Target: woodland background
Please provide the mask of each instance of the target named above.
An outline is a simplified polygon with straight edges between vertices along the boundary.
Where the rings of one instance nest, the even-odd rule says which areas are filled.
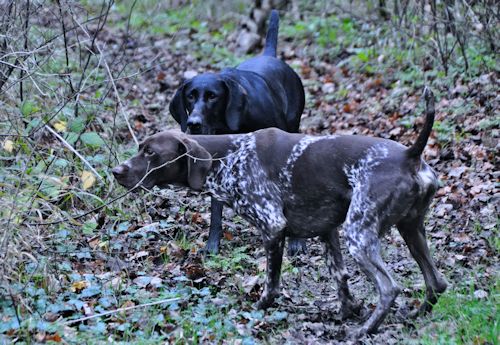
[[[180,82],[197,74],[235,65],[260,51],[270,7],[280,8],[279,55],[299,73],[305,86],[307,100],[300,130],[313,134],[362,134],[388,138],[410,145],[423,124],[421,94],[424,85],[431,85],[437,96],[435,129],[423,156],[440,175],[441,185],[427,219],[428,237],[439,269],[451,284],[430,315],[408,323],[401,322],[396,313],[390,315],[377,334],[362,339],[366,344],[499,344],[499,172],[498,168],[499,128],[499,61],[498,56],[500,7],[494,0],[264,1],[140,1],[0,0],[0,344],[60,342],[77,344],[107,341],[144,344],[163,343],[342,343],[346,330],[356,326],[359,321],[340,322],[334,284],[326,272],[320,244],[309,239],[309,255],[285,260],[283,270],[283,293],[277,306],[264,313],[251,308],[263,288],[265,256],[256,229],[229,213],[225,216],[223,244],[220,255],[204,258],[200,252],[208,235],[209,197],[177,188],[154,191],[140,196],[130,195],[114,181],[109,169],[135,152],[136,142],[159,130],[178,127],[168,113],[168,103]],[[403,289],[394,309],[416,307],[423,296],[423,279],[402,240],[394,230],[385,240],[384,257]],[[372,309],[376,300],[373,288],[346,254],[354,295]]]

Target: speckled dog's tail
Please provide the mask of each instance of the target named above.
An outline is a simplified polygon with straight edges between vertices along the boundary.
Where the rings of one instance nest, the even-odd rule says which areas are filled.
[[[406,152],[408,158],[413,159],[419,159],[426,145],[432,129],[434,121],[435,111],[435,98],[433,92],[426,86],[423,93],[424,100],[425,98],[426,108],[425,112],[426,116],[424,127],[420,133],[414,145],[409,148]]]
[[[279,32],[279,14],[277,10],[272,10],[270,16],[268,30],[266,36],[265,47],[262,55],[277,57],[278,30]]]

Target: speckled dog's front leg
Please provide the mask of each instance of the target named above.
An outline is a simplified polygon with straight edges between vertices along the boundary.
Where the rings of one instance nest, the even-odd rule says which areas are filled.
[[[279,288],[281,269],[285,236],[284,237],[284,231],[278,234],[271,239],[264,239],[264,243],[267,259],[267,263],[266,274],[267,274],[265,287],[260,299],[255,306],[259,309],[266,309],[272,305],[275,299],[279,294]]]
[[[361,308],[361,304],[356,303],[349,290],[348,283],[348,279],[349,277],[345,268],[340,246],[338,230],[334,229],[329,233],[321,238],[324,243],[326,264],[331,275],[335,280],[337,284],[338,297],[341,303],[341,307],[340,311],[342,319],[346,319],[354,315],[359,315]]]

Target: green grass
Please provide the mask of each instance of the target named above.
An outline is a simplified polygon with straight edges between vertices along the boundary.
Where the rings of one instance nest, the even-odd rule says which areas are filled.
[[[254,266],[255,264],[252,257],[245,253],[248,249],[248,246],[243,246],[234,248],[231,252],[224,255],[215,255],[209,256],[209,258],[206,262],[206,266],[212,269],[225,271],[229,271],[233,272],[242,271],[247,268]]]
[[[498,344],[500,335],[500,315],[498,309],[500,302],[500,285],[498,279],[488,291],[488,297],[479,299],[474,295],[475,287],[461,289],[448,292],[441,296],[438,302],[435,306],[429,320],[424,321],[429,325],[425,330],[423,337],[419,339],[418,344]]]

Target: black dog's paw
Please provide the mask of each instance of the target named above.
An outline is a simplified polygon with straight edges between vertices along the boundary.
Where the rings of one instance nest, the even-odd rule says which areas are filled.
[[[208,241],[205,246],[205,247],[200,250],[203,256],[211,255],[215,255],[219,253],[219,245],[218,241],[212,241],[214,242]]]
[[[265,310],[272,306],[275,301],[276,297],[280,294],[276,293],[268,293],[264,292],[260,298],[254,305],[255,309]]]
[[[288,246],[287,253],[289,257],[293,257],[298,255],[301,254],[306,254],[307,252],[307,248],[306,241],[305,239],[295,238],[290,238],[288,242]]]
[[[215,255],[219,254],[219,246],[218,244],[214,245],[210,245],[210,241],[209,243],[208,241],[204,248],[202,248],[199,250],[199,254],[200,252],[202,256],[207,257],[205,256]]]

